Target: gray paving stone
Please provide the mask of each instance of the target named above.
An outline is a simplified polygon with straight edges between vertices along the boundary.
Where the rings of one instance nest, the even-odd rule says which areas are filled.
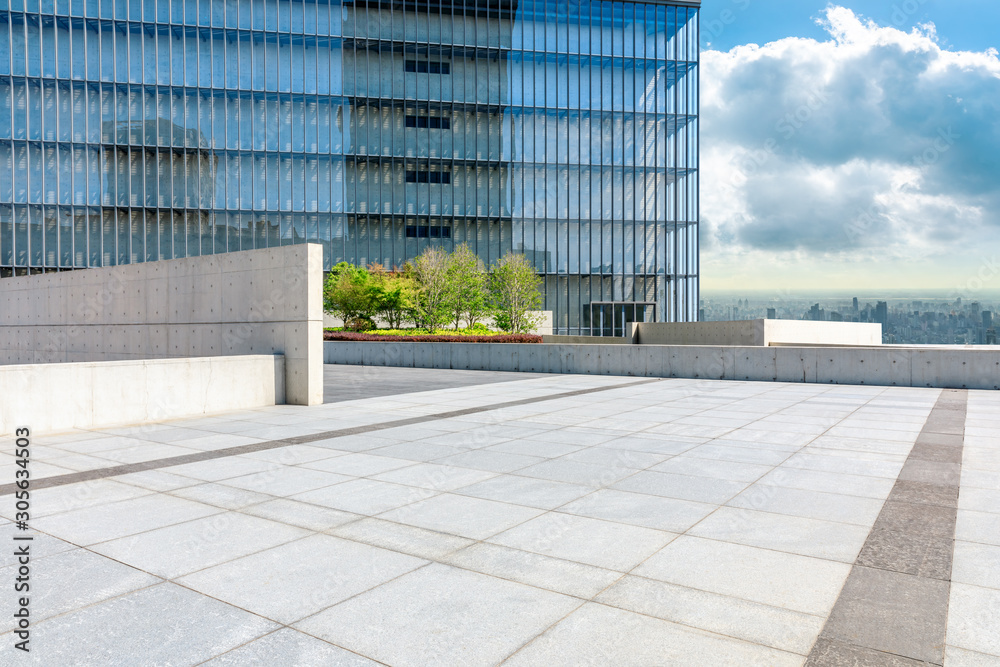
[[[634,473],[636,469],[621,465],[612,467],[572,461],[561,458],[546,461],[518,470],[518,475],[595,487],[601,487],[610,485]]]
[[[936,484],[924,482],[897,480],[893,488],[891,496],[894,501],[913,503],[922,503],[947,507],[955,507],[958,500],[959,490],[957,486]]]
[[[482,573],[589,600],[623,576],[618,572],[567,560],[548,557],[538,554],[488,543],[479,542],[445,557],[443,562]]]
[[[612,485],[613,489],[635,492],[706,503],[720,504],[726,502],[746,488],[748,483],[702,477],[649,471],[642,471]]]
[[[954,539],[993,545],[1000,545],[1000,513],[983,512],[964,510],[958,513]]]
[[[690,535],[754,546],[803,555],[853,563],[862,547],[868,534],[868,528],[860,526],[730,507],[722,507],[689,531]]]
[[[804,655],[808,653],[823,626],[823,618],[722,595],[633,576],[627,575],[598,596],[594,601],[662,619],[783,650]]]
[[[305,463],[300,467],[326,471],[349,476],[365,477],[413,465],[413,461],[361,453],[352,453],[324,460]]]
[[[539,456],[529,456],[504,452],[481,449],[453,455],[437,460],[436,463],[446,465],[455,466],[499,473],[511,472],[540,462],[546,459]]]
[[[295,500],[320,505],[358,514],[374,515],[437,495],[436,491],[406,486],[368,479],[359,479],[291,496]]]
[[[779,467],[761,479],[758,483],[816,491],[845,494],[884,500],[892,489],[893,481],[889,479],[783,467]]]
[[[275,623],[171,583],[164,583],[72,612],[40,623],[33,628],[31,657],[37,664],[56,665],[82,665],[115,664],[141,665],[196,664],[276,629]],[[164,634],[164,628],[169,628],[169,635]]]
[[[455,493],[543,509],[554,509],[594,491],[592,487],[514,475],[500,475],[484,481],[457,489]]]
[[[514,548],[618,571],[627,572],[675,538],[675,534],[662,531],[566,514],[548,513],[491,538],[490,542]]]
[[[876,527],[869,535],[857,559],[858,565],[947,581],[951,580],[952,568],[953,539],[920,533],[888,531]]]
[[[32,545],[30,605],[32,623],[35,624],[45,619],[161,582],[161,579],[83,549],[75,549],[39,558]],[[16,621],[11,614],[4,614],[0,623],[0,632],[8,632],[16,628]],[[15,564],[0,570],[0,575],[12,583],[17,575]]]
[[[287,496],[336,484],[353,479],[353,477],[312,469],[296,467],[283,466],[275,469],[227,479],[222,482],[226,485],[273,496]]]
[[[917,442],[911,451],[909,457],[915,459],[933,462],[955,463],[962,464],[962,447],[950,445],[935,445]]]
[[[289,628],[284,628],[242,646],[204,663],[205,667],[241,667],[245,665],[281,665],[289,667],[311,667],[318,665],[333,667],[375,667],[378,663],[328,643]]]
[[[31,514],[34,519],[62,512],[80,509],[137,497],[149,494],[149,490],[108,479],[97,479],[59,487],[38,490],[31,494]]]
[[[202,483],[192,486],[184,487],[171,491],[170,494],[179,497],[226,509],[240,509],[247,506],[271,500],[273,496],[215,483]]]
[[[183,585],[252,612],[285,624],[290,624],[424,565],[428,561],[327,535],[314,535],[193,573],[178,580]]]
[[[929,432],[921,432],[917,438],[917,444],[957,447],[962,447],[965,438],[960,434],[945,434]]]
[[[802,656],[779,651],[754,644],[696,630],[658,619],[594,603],[587,603],[516,654],[504,664],[514,666],[575,667],[579,665],[613,665],[627,667],[645,667],[650,665],[673,666],[691,665],[693,656],[701,664],[723,667],[744,667],[748,665],[767,665],[775,667],[801,666]]]
[[[1000,656],[1000,635],[997,631],[997,619],[1000,615],[1000,590],[953,582],[948,613],[947,642],[951,645],[989,655]]]
[[[915,533],[923,535],[942,537],[949,540],[954,536],[957,509],[935,505],[896,502],[891,496],[884,506],[874,526],[875,529],[887,531]]]
[[[218,513],[221,509],[204,504],[160,494],[156,494],[63,513],[39,519],[32,524],[38,530],[57,535],[66,540],[81,545],[98,543]]]
[[[465,538],[374,518],[364,518],[360,520],[349,523],[329,531],[333,535],[356,541],[431,560],[441,560],[447,558],[453,552],[473,544],[472,540]]]
[[[961,478],[961,464],[925,461],[910,458],[904,465],[899,475],[899,480],[925,482],[936,484],[958,486]]]
[[[806,663],[806,667],[929,667],[931,663],[911,659],[888,653],[828,639],[819,638]]]
[[[952,581],[1000,590],[1000,546],[958,541],[954,543],[955,563],[952,569]]]
[[[632,574],[679,585],[825,617],[833,606],[850,570],[848,564],[731,543],[721,542],[683,535],[675,540],[635,569]]]
[[[684,532],[716,510],[717,506],[708,504],[650,495],[606,489],[601,489],[561,507],[561,512],[679,533]]]
[[[477,540],[484,539],[542,514],[540,510],[510,504],[453,494],[441,494],[441,495],[381,514],[379,518]]]
[[[772,470],[773,466],[709,459],[679,455],[653,467],[652,471],[684,475],[691,475],[743,482],[753,482]]]
[[[374,475],[372,479],[440,491],[449,491],[494,477],[495,473],[467,468],[431,463],[419,463],[410,466]]]
[[[578,599],[444,565],[432,564],[353,598],[296,624],[301,630],[378,661],[401,667],[432,665],[495,665],[580,604]]]
[[[915,660],[942,664],[949,589],[947,582],[861,566],[856,566],[852,571],[823,631],[825,638],[906,657]]]
[[[321,532],[361,518],[361,515],[351,513],[287,499],[275,499],[266,502],[243,508],[240,512],[286,524]]]
[[[726,504],[732,507],[760,510],[780,514],[860,525],[867,527],[872,525],[880,512],[883,502],[877,499],[761,484],[754,484]]]
[[[306,530],[235,512],[221,514],[121,538],[92,546],[92,550],[164,578],[173,578],[308,535]]]

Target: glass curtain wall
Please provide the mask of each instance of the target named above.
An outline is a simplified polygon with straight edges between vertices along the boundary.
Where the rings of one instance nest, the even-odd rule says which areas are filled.
[[[400,265],[431,245],[469,244],[488,263],[510,250],[527,254],[544,280],[546,301],[558,333],[606,333],[608,323],[630,319],[695,320],[698,300],[698,26],[696,5],[568,0],[185,0],[11,0],[0,14],[0,275],[131,263],[312,241],[322,243],[327,267],[339,261]]]

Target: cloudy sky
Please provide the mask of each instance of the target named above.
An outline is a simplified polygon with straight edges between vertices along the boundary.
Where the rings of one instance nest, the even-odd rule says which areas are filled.
[[[881,288],[1000,289],[1000,56],[1000,3],[995,0],[846,0],[830,5],[821,0],[704,0],[702,15],[702,278],[704,291]]]

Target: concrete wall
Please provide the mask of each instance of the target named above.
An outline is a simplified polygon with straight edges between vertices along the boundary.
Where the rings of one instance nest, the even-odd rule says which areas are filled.
[[[316,243],[113,267],[0,279],[0,364],[21,364],[257,354],[282,354],[285,358],[285,397],[289,403],[307,405],[322,403],[322,247]]]
[[[637,333],[638,343],[644,345],[717,345],[740,346],[798,345],[830,345],[877,346],[882,344],[881,324],[823,322],[788,320],[747,320],[743,321],[681,323],[635,323],[630,331]]]
[[[77,428],[91,428],[144,423],[280,404],[285,401],[284,358],[279,355],[246,355],[237,356],[96,362],[33,364],[0,366],[0,385],[3,389],[3,399],[0,403],[0,435],[11,435],[17,427],[28,426],[33,433],[56,432]]]
[[[323,343],[325,363],[379,366],[614,375],[647,377],[712,379],[982,389],[1000,389],[1000,349],[964,349],[876,347],[782,347],[516,344],[378,343],[336,341]]]

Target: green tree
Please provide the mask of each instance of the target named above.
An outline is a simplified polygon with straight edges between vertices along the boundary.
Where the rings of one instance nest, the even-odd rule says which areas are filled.
[[[529,333],[539,322],[542,316],[530,312],[539,310],[543,302],[540,288],[542,281],[536,274],[534,266],[521,254],[508,253],[491,265],[488,283],[494,310],[493,318],[498,329],[511,333]]]
[[[405,322],[409,321],[410,316],[419,300],[419,287],[414,279],[399,271],[388,271],[381,264],[374,263],[368,268],[373,280],[376,314],[387,322],[390,329],[400,329]]]
[[[451,319],[450,302],[452,295],[448,274],[449,262],[448,253],[441,248],[429,247],[409,264],[408,273],[420,286],[418,303],[413,310],[413,319],[420,325],[432,331]]]
[[[448,306],[456,330],[460,328],[462,320],[466,321],[468,327],[472,327],[489,313],[490,307],[489,295],[487,289],[487,273],[484,263],[465,243],[457,246],[448,258],[447,279],[447,287],[448,295],[445,301]]]
[[[327,277],[324,286],[324,309],[343,320],[345,328],[356,330],[366,330],[374,327],[373,318],[376,310],[375,289],[371,275],[364,267],[355,266],[346,262],[341,262],[332,268]]]

